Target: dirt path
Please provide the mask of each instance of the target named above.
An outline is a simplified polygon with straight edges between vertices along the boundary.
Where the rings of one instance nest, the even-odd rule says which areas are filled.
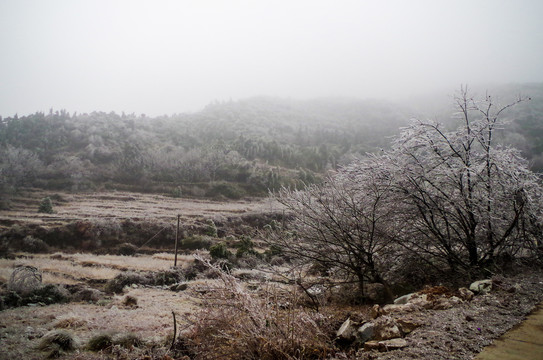
[[[494,343],[483,350],[475,359],[478,360],[543,360],[543,303],[538,306],[539,307],[518,326],[514,328],[495,341]]]

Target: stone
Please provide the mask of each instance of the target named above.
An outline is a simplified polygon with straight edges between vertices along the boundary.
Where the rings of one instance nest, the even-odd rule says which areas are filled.
[[[359,328],[358,328],[356,336],[357,337],[357,341],[362,344],[366,342],[372,338],[374,334],[374,329],[375,325],[370,322],[368,322],[364,324]]]
[[[379,305],[377,304],[370,309],[369,315],[371,319],[375,319],[379,317],[379,316],[386,315],[386,311]]]
[[[464,287],[460,288],[459,287],[458,291],[460,298],[465,301],[471,301],[474,295],[474,293],[470,290]]]
[[[411,320],[404,319],[398,318],[400,319],[396,319],[396,321],[402,333],[405,335],[410,333],[417,328],[421,326],[422,326],[422,324]]]
[[[483,295],[489,293],[492,289],[492,280],[488,279],[484,280],[481,280],[474,282],[470,285],[469,290],[473,291],[474,293]]]
[[[368,341],[364,343],[364,351],[378,350],[379,348],[379,341],[378,341],[372,340],[374,341]]]
[[[356,330],[357,332],[356,325],[358,325],[349,318],[342,324],[339,330],[338,330],[336,334],[336,338],[341,341],[352,342],[356,339]]]
[[[407,341],[401,338],[392,339],[381,341],[369,341],[364,344],[364,351],[378,350],[382,352],[391,351],[407,347],[408,345]]]
[[[404,295],[394,300],[394,304],[400,305],[407,304],[409,301],[414,295],[414,293],[409,293],[411,294]]]
[[[35,267],[31,266],[26,266],[22,265],[16,267],[11,274],[8,284],[8,290],[13,291],[21,295],[27,295],[40,288],[42,284],[42,274],[40,270]]]
[[[402,338],[396,338],[394,339],[387,340],[383,341],[380,341],[379,344],[378,350],[382,352],[389,351],[397,350],[408,346],[408,344],[406,340]]]
[[[388,316],[382,316],[374,321],[374,334],[373,339],[378,340],[385,340],[402,337],[402,333],[396,321],[392,318]]]

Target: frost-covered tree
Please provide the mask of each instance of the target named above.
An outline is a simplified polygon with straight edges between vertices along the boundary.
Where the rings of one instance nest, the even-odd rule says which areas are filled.
[[[0,182],[4,183],[8,186],[14,187],[31,185],[42,168],[43,164],[35,153],[26,149],[8,145],[4,148],[0,148]]]
[[[386,283],[389,270],[396,270],[414,258],[440,271],[461,271],[469,274],[480,271],[518,256],[532,256],[540,245],[543,189],[539,177],[529,170],[528,164],[515,149],[501,146],[494,142],[495,131],[504,126],[503,115],[506,110],[525,99],[520,98],[511,104],[499,107],[489,95],[479,102],[471,98],[463,88],[456,99],[461,121],[454,131],[446,131],[438,122],[416,121],[403,130],[392,146],[392,150],[354,162],[339,171],[322,184],[310,186],[303,191],[284,189],[275,197],[293,214],[293,219],[283,231],[272,235],[272,243],[293,257],[317,264],[346,280],[356,279],[363,291],[364,281]]]
[[[293,220],[281,231],[271,234],[272,243],[280,248],[284,253],[308,263],[314,264],[335,278],[347,282],[356,282],[363,297],[364,283],[381,283],[387,287],[385,274],[394,255],[393,243],[398,235],[399,226],[395,222],[399,209],[394,200],[394,181],[389,171],[390,167],[382,164],[383,157],[369,157],[346,166],[324,183],[312,185],[301,191],[284,188],[277,193],[276,199],[285,206],[293,216]]]
[[[399,176],[396,186],[404,208],[405,223],[409,225],[410,235],[406,237],[410,248],[428,257],[442,259],[453,269],[471,270],[488,265],[505,256],[511,257],[530,247],[536,239],[528,235],[541,215],[541,185],[537,176],[529,170],[527,162],[522,158],[517,150],[497,145],[493,140],[496,130],[503,128],[504,122],[501,117],[505,110],[525,99],[520,98],[511,104],[499,107],[489,95],[481,101],[474,101],[463,88],[456,100],[462,124],[454,131],[447,133],[439,123],[418,121],[402,131],[389,156]]]

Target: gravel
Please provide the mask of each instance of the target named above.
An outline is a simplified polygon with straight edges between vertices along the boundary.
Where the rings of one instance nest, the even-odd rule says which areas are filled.
[[[366,351],[360,350],[355,357],[361,360],[377,359],[381,360],[414,359],[472,359],[486,346],[519,323],[543,301],[543,271],[532,269],[509,277],[497,276],[493,278],[493,290],[487,295],[477,295],[469,302],[465,302],[447,310],[423,310],[411,313],[401,314],[402,318],[416,321],[425,324],[405,337],[409,347],[399,350],[387,352]]]

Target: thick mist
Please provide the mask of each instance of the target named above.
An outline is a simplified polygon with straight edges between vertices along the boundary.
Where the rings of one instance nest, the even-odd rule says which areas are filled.
[[[123,1],[23,0],[0,2],[0,115],[26,114],[51,108],[82,112],[105,111],[144,113],[151,116],[198,110],[213,100],[234,100],[260,95],[299,98],[338,96],[401,99],[428,93],[451,93],[462,84],[486,84],[543,82],[543,26],[539,18],[543,12],[543,2],[537,0],[511,1],[294,1]]]

